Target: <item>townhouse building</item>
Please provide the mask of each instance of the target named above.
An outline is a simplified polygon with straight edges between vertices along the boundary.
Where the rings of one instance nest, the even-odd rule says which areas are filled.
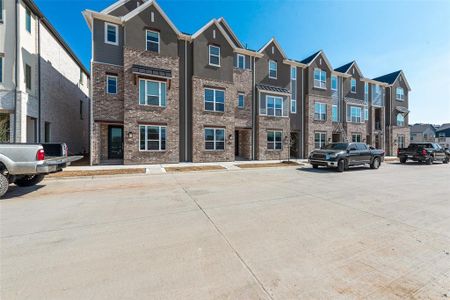
[[[235,34],[224,18],[213,19],[192,35],[180,32],[156,1],[121,0],[100,12],[85,10],[83,14],[92,33],[91,92],[91,164],[114,163],[134,164],[142,163],[199,162],[301,158],[306,158],[309,152],[330,142],[347,141],[362,141],[381,148],[398,146],[399,141],[387,140],[399,138],[407,127],[407,92],[409,88],[402,72],[400,80],[389,77],[366,79],[355,61],[334,69],[322,49],[303,60],[289,59],[276,39],[272,38],[258,50],[247,49]],[[403,105],[395,103],[386,106],[385,96],[400,85],[405,87]],[[405,117],[402,127],[397,120],[397,111]]]
[[[89,72],[42,13],[32,0],[0,0],[0,142],[34,143],[39,142],[66,142],[71,153],[84,153],[89,151]]]

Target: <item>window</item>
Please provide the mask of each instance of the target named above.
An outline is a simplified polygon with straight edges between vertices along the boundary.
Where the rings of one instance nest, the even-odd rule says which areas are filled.
[[[166,151],[166,126],[158,126],[140,125],[139,128],[140,134],[139,143],[140,151]]]
[[[243,93],[239,93],[238,96],[238,108],[244,108],[245,104],[245,95]]]
[[[204,91],[204,107],[206,111],[211,111],[224,112],[225,95],[225,91],[224,90],[212,89],[206,88]]]
[[[355,106],[350,106],[350,121],[353,123],[360,123],[362,122],[362,118],[361,114],[362,112],[361,107]]]
[[[82,69],[80,67],[79,74],[79,81],[80,85],[83,85],[84,83],[84,78]]]
[[[369,113],[367,108],[365,108],[364,111],[364,120],[367,121],[369,120]]]
[[[273,60],[269,60],[269,78],[273,79],[277,79],[277,63],[274,61]]]
[[[166,82],[149,80],[139,79],[139,105],[151,105],[165,107],[166,105]]]
[[[367,82],[365,82],[364,85],[364,101],[366,105],[368,104],[369,94],[369,86]]]
[[[290,107],[291,113],[296,113],[297,111],[297,68],[295,67],[291,67],[291,109]]]
[[[31,13],[29,9],[27,9],[26,12],[25,21],[26,31],[30,33],[31,33]]]
[[[325,121],[326,119],[326,109],[327,105],[324,103],[316,102],[314,108],[315,111],[314,116],[314,120]]]
[[[333,91],[337,91],[337,77],[333,75],[331,77],[331,88]]]
[[[372,105],[375,106],[383,106],[384,101],[383,100],[383,91],[380,85],[372,85]]]
[[[405,136],[403,135],[398,135],[398,147],[401,148],[405,148]]]
[[[215,66],[219,66],[220,68],[220,47],[212,45],[209,45],[209,65]]]
[[[0,83],[4,82],[3,81],[3,56],[0,56]]]
[[[117,94],[117,85],[118,77],[114,75],[107,75],[107,87],[106,85],[107,93],[110,94]]]
[[[266,96],[267,110],[267,115],[270,116],[283,116],[283,98],[281,97],[270,96]]]
[[[332,105],[332,120],[333,122],[337,122],[339,121],[338,114],[338,109],[337,105]]]
[[[0,22],[3,22],[3,16],[4,0],[0,0]]]
[[[160,39],[160,33],[155,31],[147,30],[146,31],[146,50],[159,53],[160,51],[160,43],[159,45]]]
[[[105,37],[105,43],[114,45],[118,45],[118,25],[109,23],[105,23],[105,33],[104,31]]]
[[[360,143],[361,141],[361,134],[359,133],[352,133],[352,142],[355,143]]]
[[[324,132],[315,132],[315,149],[320,149],[325,146],[326,142],[326,133]]]
[[[396,90],[396,100],[403,101],[404,99],[404,92],[403,88],[399,87],[397,87]]]
[[[402,128],[405,124],[404,116],[400,113],[398,114],[397,115],[397,119],[396,117],[397,125],[398,126],[402,126]]]
[[[27,65],[25,65],[25,83],[26,89],[31,90],[32,75],[32,71],[31,66]]]
[[[267,149],[270,150],[282,150],[282,131],[267,131]]]
[[[245,69],[245,56],[241,54],[237,54],[237,68],[241,69]]]
[[[219,128],[205,128],[205,150],[218,151],[224,150],[225,140],[225,129]]]
[[[315,70],[314,68],[314,87],[319,88],[325,89],[326,87],[326,72],[320,69],[316,68]]]
[[[79,107],[80,119],[83,120],[83,101],[80,100],[79,105]]]
[[[351,78],[351,91],[352,93],[356,93],[356,80],[353,78]]]

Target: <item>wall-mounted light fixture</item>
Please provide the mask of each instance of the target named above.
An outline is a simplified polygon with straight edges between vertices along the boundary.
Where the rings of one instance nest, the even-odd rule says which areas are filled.
[[[133,138],[133,132],[129,131],[131,132],[128,132],[128,138],[131,138],[129,139]]]

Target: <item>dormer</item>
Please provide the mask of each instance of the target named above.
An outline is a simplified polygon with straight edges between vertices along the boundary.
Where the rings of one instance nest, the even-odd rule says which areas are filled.
[[[256,82],[282,87],[288,87],[290,83],[290,65],[286,64],[287,57],[285,53],[275,38],[272,38],[257,52],[263,56],[257,60]]]
[[[323,50],[319,50],[313,54],[301,61],[301,62],[307,66],[308,70],[308,84],[310,92],[314,91],[315,93],[324,94],[328,95],[331,85],[331,76],[333,69]]]
[[[361,100],[365,100],[366,96],[366,92],[368,93],[368,88],[363,80],[364,77],[356,61],[352,61],[338,68],[334,69],[335,72],[343,74],[346,77],[343,81],[343,87],[344,97],[346,97]],[[367,95],[368,100],[368,94]]]

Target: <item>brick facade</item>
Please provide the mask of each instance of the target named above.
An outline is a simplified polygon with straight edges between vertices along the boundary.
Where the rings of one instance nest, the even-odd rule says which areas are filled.
[[[315,132],[322,132],[326,133],[326,142],[331,141],[332,136],[333,132],[332,113],[332,98],[330,97],[324,96],[308,95],[306,99],[305,106],[305,111],[307,114],[305,122],[305,131],[306,135],[305,148],[305,154],[307,155],[315,149]],[[325,121],[315,120],[315,102],[326,103],[326,111],[327,113]]]

